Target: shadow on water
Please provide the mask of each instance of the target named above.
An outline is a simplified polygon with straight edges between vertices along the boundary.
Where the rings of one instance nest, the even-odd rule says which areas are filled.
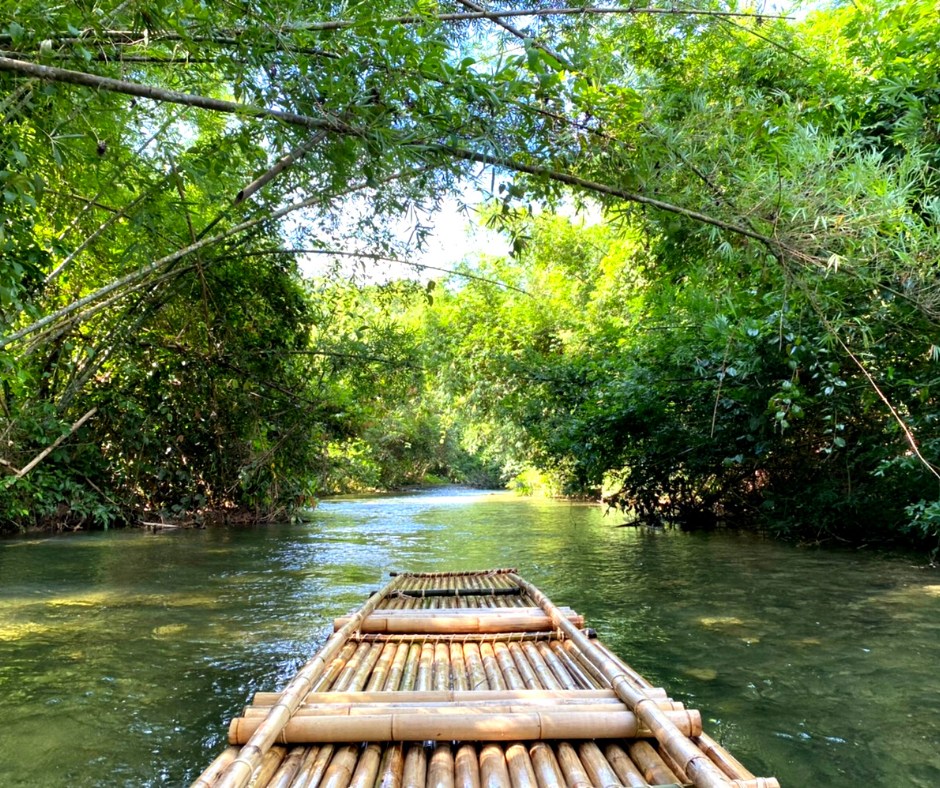
[[[788,786],[938,786],[940,777],[940,576],[897,557],[797,548],[747,536],[616,529],[597,507],[449,489],[427,493],[327,501],[305,525],[150,534],[116,533],[0,542],[0,768],[3,786],[179,785],[194,777],[224,744],[225,724],[256,690],[278,687],[327,637],[330,618],[359,604],[390,569],[433,570],[515,566],[553,597],[583,612],[609,645],[677,699],[702,710],[708,729],[756,772],[777,775]]]

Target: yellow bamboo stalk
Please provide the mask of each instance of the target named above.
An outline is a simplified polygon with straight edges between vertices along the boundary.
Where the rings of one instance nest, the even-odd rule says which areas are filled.
[[[450,652],[448,645],[441,643],[437,643],[434,647],[432,686],[434,690],[446,690],[450,688],[451,682],[451,675]]]
[[[336,748],[319,788],[347,788],[351,779],[359,755],[359,745],[349,745]]]
[[[457,751],[455,758],[455,783],[462,788],[481,788],[481,780],[478,756],[475,746],[468,743],[460,746]]]
[[[506,690],[508,686],[499,668],[495,654],[493,644],[484,642],[480,646],[480,652],[482,659],[484,669],[489,687],[496,690]]]
[[[502,788],[511,786],[511,781],[506,762],[505,756],[502,748],[495,744],[488,744],[481,747],[479,758],[481,784],[487,788]]]
[[[385,691],[394,691],[399,689],[410,646],[404,643],[397,643],[395,655],[387,675],[386,680],[382,689]]]
[[[359,756],[358,763],[347,788],[374,788],[381,764],[382,754],[382,747],[376,743],[369,743]]]
[[[514,743],[505,748],[505,757],[513,788],[539,788],[538,780],[526,746],[520,743]]]
[[[614,769],[621,784],[630,788],[645,788],[648,784],[641,771],[620,745],[612,743],[605,746],[605,755],[608,761]]]
[[[250,782],[254,785],[266,786],[285,758],[287,751],[286,747],[276,746],[272,746],[265,754],[257,768],[253,772],[250,778]]]
[[[297,714],[279,732],[278,741],[286,744],[309,743],[335,743],[361,741],[511,741],[520,740],[651,737],[654,733],[641,722],[635,712],[607,710],[603,707],[539,709],[524,706],[491,713],[483,709],[470,710],[452,706],[426,710],[408,710],[350,716],[329,714],[313,715]],[[660,712],[673,728],[685,736],[696,735],[702,729],[697,711]],[[239,717],[232,720],[229,730],[229,743],[238,745],[248,741],[264,719],[259,717]]]
[[[632,760],[641,770],[646,780],[652,784],[673,784],[679,782],[679,778],[668,766],[659,755],[655,748],[650,743],[643,741],[636,741],[629,744],[627,749]]]
[[[309,748],[305,747],[296,747],[289,750],[286,756],[275,773],[267,783],[265,788],[287,788],[291,786],[302,765]]]
[[[386,703],[316,704],[304,705],[297,709],[292,719],[303,717],[352,717],[411,714],[446,716],[461,713],[469,715],[489,715],[555,711],[571,713],[613,713],[629,711],[621,701],[617,698],[576,701],[540,701],[510,700],[491,702],[474,702]],[[697,730],[700,717],[697,711],[666,708],[663,710],[675,713],[675,719],[682,721],[687,719],[680,714],[690,714],[688,725],[681,723],[691,731]],[[270,708],[248,706],[241,717],[257,720],[266,716]],[[666,701],[664,705],[671,707],[673,703]]]
[[[509,650],[509,646],[505,643],[494,643],[492,647],[494,651],[495,657],[503,678],[507,686],[511,690],[521,690],[526,688],[526,685],[518,671]]]
[[[400,686],[402,691],[409,691],[415,689],[415,685],[417,677],[418,667],[422,646],[418,643],[412,643],[409,647],[405,663]]]
[[[590,779],[580,760],[574,747],[569,742],[560,742],[557,746],[556,752],[559,765],[564,775],[565,781],[569,788],[591,788]]]
[[[433,678],[434,646],[430,643],[422,644],[416,680],[416,688],[424,688],[431,689],[433,685]]]
[[[529,751],[530,757],[540,785],[545,786],[559,786],[564,785],[565,779],[551,746],[544,742],[536,742],[531,745]]]
[[[729,752],[708,735],[704,733],[697,738],[697,744],[722,771],[731,779],[738,779],[747,780],[756,779],[754,775]]]
[[[260,765],[283,727],[329,663],[342,649],[347,637],[401,581],[396,576],[380,592],[372,596],[347,625],[335,633],[321,650],[299,670],[282,693],[282,698],[272,709],[265,721],[243,747],[237,758],[230,763],[216,784],[218,788],[244,788]]]
[[[465,643],[463,647],[465,662],[467,669],[469,688],[472,691],[480,691],[489,689],[488,681],[483,663],[479,644],[475,643]]]
[[[366,691],[380,690],[383,689],[392,663],[398,649],[396,644],[390,643],[386,643],[365,687]]]
[[[192,785],[192,788],[211,788],[215,783],[231,762],[233,762],[238,755],[239,747],[229,746],[212,761],[212,762],[197,778]]]
[[[455,762],[450,742],[440,742],[435,745],[429,764],[427,782],[435,788],[454,788],[455,782]]]
[[[547,615],[534,615],[514,610],[480,612],[479,608],[451,608],[446,613],[430,610],[412,610],[404,611],[390,610],[380,611],[370,616],[359,628],[362,633],[403,634],[425,634],[429,635],[454,633],[465,634],[484,633],[495,634],[507,632],[533,632],[550,630],[554,624]],[[566,618],[576,627],[583,627],[584,621],[582,616],[572,614]],[[349,623],[349,617],[341,617],[334,620],[334,628],[341,629]]]
[[[345,688],[348,691],[360,691],[364,688],[373,669],[384,650],[383,644],[376,643],[372,645],[371,649],[356,671],[353,675],[349,683]]]
[[[542,686],[537,677],[535,672],[523,653],[520,644],[516,643],[509,643],[508,648],[517,669],[526,687],[530,689],[541,689]]]
[[[401,743],[395,743],[386,747],[383,757],[378,784],[378,788],[401,788],[402,782],[404,763],[403,749]]]
[[[581,761],[593,785],[600,786],[611,786],[619,784],[619,778],[599,747],[593,742],[583,742],[578,745],[578,753]]]
[[[327,704],[333,705],[346,704],[412,704],[457,703],[461,704],[494,703],[509,701],[528,703],[547,703],[551,704],[578,703],[603,700],[623,704],[611,689],[574,690],[544,689],[534,690],[521,688],[501,690],[477,690],[375,691],[352,692],[340,691],[310,692],[304,699],[304,706]],[[268,693],[258,692],[254,697],[256,707],[274,705],[280,698],[280,693]]]
[[[602,685],[588,672],[586,672],[573,656],[566,650],[562,641],[554,640],[546,644],[564,666],[569,675],[572,676],[578,685],[583,688],[594,688]]]
[[[427,760],[425,749],[422,745],[412,745],[408,747],[404,762],[402,782],[403,788],[423,788],[426,784]]]
[[[309,748],[307,753],[298,773],[295,777],[292,788],[306,788],[306,786],[318,786],[320,783],[335,749],[334,745],[328,744],[323,746],[314,746]]]
[[[522,649],[533,665],[544,665],[547,673],[543,673],[537,666],[536,670],[539,674],[539,678],[545,687],[556,687],[560,689],[578,689],[578,683],[565,668],[546,643],[523,643]]]
[[[469,683],[463,649],[461,644],[454,642],[449,643],[450,653],[450,659],[453,684],[455,691],[465,691],[469,689]]]

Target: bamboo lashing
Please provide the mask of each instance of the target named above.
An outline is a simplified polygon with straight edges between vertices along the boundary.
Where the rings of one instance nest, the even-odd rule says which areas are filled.
[[[584,655],[604,676],[617,694],[642,722],[648,726],[661,746],[683,769],[697,788],[727,788],[730,781],[708,756],[694,745],[655,704],[616,663],[594,646],[540,590],[513,572],[511,579],[531,597],[551,619],[554,625],[568,636]]]
[[[261,766],[264,757],[304,696],[308,694],[313,683],[332,659],[344,647],[346,638],[389,592],[393,591],[402,582],[403,578],[395,577],[388,582],[381,592],[375,595],[354,615],[346,626],[334,634],[320,652],[303,666],[281,694],[281,698],[272,708],[268,716],[243,746],[237,758],[229,764],[216,784],[217,788],[244,788],[251,779],[254,771]]]

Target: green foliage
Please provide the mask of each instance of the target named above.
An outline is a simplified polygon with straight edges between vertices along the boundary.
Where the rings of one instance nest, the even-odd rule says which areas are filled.
[[[279,0],[244,5],[196,2],[21,4],[0,0],[0,45],[9,56],[0,72],[0,354],[4,524],[108,525],[152,515],[195,521],[213,516],[284,517],[323,490],[401,486],[429,476],[484,482],[547,479],[561,493],[597,493],[606,479],[620,482],[610,499],[651,520],[745,520],[807,539],[936,538],[933,481],[925,465],[940,452],[935,395],[938,327],[940,30],[929,2],[888,0],[817,9],[805,22],[723,15],[723,4],[696,3],[694,11],[517,18],[518,35],[484,20],[455,24],[437,18],[452,6],[420,2],[333,4]],[[407,216],[419,241],[426,231],[414,212],[464,189],[464,178],[494,193],[485,220],[510,234],[514,256],[468,263],[441,285],[349,283],[346,268],[304,283],[295,262],[311,252],[393,257],[413,251],[396,230]],[[604,222],[579,225],[544,209],[583,203],[585,190],[599,200]],[[16,473],[54,443],[56,447],[26,475]],[[48,72],[36,79],[37,63],[83,75]]]

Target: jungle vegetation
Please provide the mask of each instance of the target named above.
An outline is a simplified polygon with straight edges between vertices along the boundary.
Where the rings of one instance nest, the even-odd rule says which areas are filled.
[[[480,484],[543,485],[560,494],[598,496],[647,522],[732,523],[811,541],[907,542],[935,550],[940,538],[940,195],[940,28],[932,0],[858,0],[814,5],[793,13],[717,0],[595,6],[535,2],[247,0],[0,0],[0,529],[102,527],[159,519],[174,522],[261,521],[291,516],[332,490],[397,488],[432,476]],[[446,197],[476,203],[478,220],[509,238],[511,254],[473,254],[449,272],[414,264],[435,211]],[[413,275],[382,275],[390,260],[412,267]]]

